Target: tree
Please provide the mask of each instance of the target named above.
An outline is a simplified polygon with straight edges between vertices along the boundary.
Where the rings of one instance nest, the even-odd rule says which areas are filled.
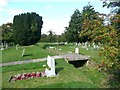
[[[29,45],[37,43],[40,39],[41,35],[41,29],[43,24],[42,17],[35,13],[25,13],[23,14],[16,15],[14,16],[13,25],[13,35],[15,43],[22,45]]]
[[[99,42],[103,43],[103,49],[100,50],[99,55],[104,57],[104,59],[100,61],[100,65],[98,65],[98,67],[107,72],[110,74],[112,73],[120,70],[120,65],[119,67],[120,62],[119,59],[120,61],[119,56],[120,58],[119,49],[119,41],[118,43],[119,39],[118,37],[119,35],[119,27],[118,29],[119,25],[117,24],[120,24],[119,22],[119,18],[120,18],[118,14],[114,14],[114,16],[109,17],[111,18],[110,20],[111,24],[105,25],[104,26],[102,18],[97,18],[93,20],[84,20],[83,26],[82,27],[86,29],[82,32],[81,33],[82,36],[89,36],[87,37],[91,38],[91,42],[97,42],[95,43]],[[116,21],[118,22],[115,22]]]
[[[8,43],[13,42],[13,29],[12,31],[13,24],[11,23],[8,23],[4,24],[0,26],[2,31],[2,42],[7,42]]]
[[[54,42],[58,40],[56,40],[56,36],[55,32],[54,32],[51,30],[49,30],[48,33],[48,41],[50,42]]]
[[[88,5],[84,6],[82,12],[82,22],[81,31],[79,37],[80,37],[82,42],[90,41],[92,38],[90,37],[90,31],[91,33],[94,27],[90,26],[93,24],[93,26],[95,22],[92,21],[99,19],[100,19],[98,15],[98,12],[95,11],[93,7],[93,5],[92,7],[89,3]],[[89,33],[87,33],[88,31]],[[102,20],[102,19],[101,18],[101,20]]]
[[[48,42],[47,36],[48,37],[46,34],[42,34],[41,37],[40,41],[43,42]]]
[[[60,34],[62,35],[57,35],[57,38],[58,42],[66,42],[67,40],[65,36],[65,33]]]
[[[79,42],[79,33],[81,29],[81,14],[79,10],[77,9],[76,9],[71,17],[71,19],[69,23],[69,25],[70,26],[66,27],[66,32],[65,30],[67,40],[70,42]]]

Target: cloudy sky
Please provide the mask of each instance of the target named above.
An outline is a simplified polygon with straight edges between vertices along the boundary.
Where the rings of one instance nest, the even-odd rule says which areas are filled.
[[[86,6],[90,1],[90,3],[95,9],[97,11],[101,13],[103,13],[107,14],[111,11],[109,9],[105,8],[102,7],[102,1],[100,0],[0,0],[0,25],[4,24],[2,23],[12,22],[13,20],[14,15],[17,15],[22,13],[31,12],[35,12],[41,16],[43,17],[43,22],[44,22],[42,30],[42,33],[46,33],[50,30],[52,30],[57,34],[61,34],[65,29],[64,27],[68,26],[70,19],[71,15],[73,14],[76,9],[79,9],[81,12],[84,6]]]

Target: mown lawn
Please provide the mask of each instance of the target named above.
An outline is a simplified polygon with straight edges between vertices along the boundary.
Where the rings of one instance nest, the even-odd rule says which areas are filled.
[[[94,49],[92,46],[88,47],[88,49],[87,51],[84,47],[83,49],[80,45],[78,46],[79,50],[79,54],[85,55],[89,55],[91,57],[91,61],[96,61],[94,62],[99,63],[99,61],[103,59],[103,57],[99,56],[99,50]],[[67,45],[62,45],[54,46],[56,49],[57,50],[53,49],[48,49],[51,50],[53,52],[57,52],[58,54],[61,53],[67,53],[72,52],[70,53],[75,53],[75,49],[77,46],[75,44],[71,43]],[[62,50],[59,50],[60,49]]]
[[[54,55],[55,55],[55,54],[47,50],[42,48],[43,44],[44,43],[40,43],[36,45],[24,46],[19,46],[17,51],[15,47],[14,47],[6,49],[2,51],[2,63],[11,62],[15,61],[19,61],[33,59],[41,58],[46,57],[49,55],[52,55],[50,56]],[[25,50],[24,57],[22,57],[22,52],[24,48]]]
[[[26,72],[26,73],[31,72],[43,71],[46,69],[41,66],[47,62],[41,62],[32,64],[32,63],[24,65],[25,64],[21,65],[16,65],[7,67],[3,67],[2,70],[2,76],[3,74],[2,83],[2,87],[5,88],[95,88],[100,87],[96,85],[88,78],[78,69],[73,66],[74,65],[69,64],[65,61],[63,60],[65,59],[58,59],[60,60],[56,60],[56,71],[57,75],[56,77],[46,78],[48,77],[43,77],[30,79],[18,81],[12,82],[9,83],[8,80],[11,75],[13,75]],[[25,66],[29,65],[28,66],[28,67]]]
[[[56,45],[52,43],[37,43],[36,45],[24,46],[19,46],[17,51],[15,47],[14,47],[6,49],[3,51],[2,52],[2,63],[17,61],[27,60],[41,58],[49,56],[47,55],[51,55],[51,56],[60,54],[72,52],[73,54],[75,51],[76,44],[75,46],[75,44],[71,44],[71,43],[67,45]],[[83,48],[80,47],[82,46],[79,46],[80,54],[92,56],[90,57],[97,62],[99,62],[102,57],[99,57],[98,53],[99,52],[91,47],[89,47],[89,50],[87,50]],[[57,49],[52,49],[48,48],[44,49],[44,47],[48,46],[47,47],[51,46],[56,48]],[[24,57],[22,57],[22,52],[24,48],[25,50]]]
[[[8,66],[2,67],[2,71],[3,79],[2,84],[3,88],[29,88],[27,87],[32,88],[94,88],[96,87],[105,88],[110,86],[107,83],[107,76],[105,73],[101,72],[99,72],[96,65],[94,65],[95,62],[95,64],[99,63],[102,58],[98,54],[98,50],[93,49],[93,47],[89,47],[88,50],[85,49],[80,46],[79,45],[80,54],[87,55],[88,55],[91,57],[90,62],[91,64],[87,66],[85,66],[85,65],[79,68],[76,68],[70,64],[66,63],[63,59],[57,60],[56,59],[57,64],[56,67],[57,77],[50,78],[44,77],[31,79],[13,82],[9,83],[8,80],[11,75],[14,75],[19,73],[30,72],[44,71],[45,69],[46,68],[41,66],[44,64],[46,64],[46,60],[45,62],[41,62],[25,64],[20,65]],[[61,45],[48,44],[44,43],[39,43],[35,45],[18,47],[18,50],[15,49],[15,47],[6,49],[7,50],[2,51],[2,61],[5,62],[17,61],[22,60],[26,60],[30,59],[37,58],[47,57],[47,55],[55,55],[59,54],[68,53],[68,51],[74,53],[76,45],[75,44]],[[24,48],[26,49],[24,57],[21,57],[22,51]],[[45,49],[42,47],[47,46],[49,47],[49,45],[56,48],[52,49],[48,48]]]

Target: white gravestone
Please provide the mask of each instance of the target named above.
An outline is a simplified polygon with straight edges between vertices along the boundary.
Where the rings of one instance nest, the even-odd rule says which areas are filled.
[[[86,62],[86,66],[88,66],[90,62],[89,60]]]
[[[67,43],[69,42],[65,42],[65,45],[69,44]]]
[[[16,45],[16,50],[18,50],[18,45]]]
[[[76,47],[78,45],[77,41],[76,43]]]
[[[6,46],[6,50],[8,48],[8,44],[6,42],[5,48]]]
[[[1,50],[4,50],[4,46],[2,42],[2,46]]]
[[[25,49],[23,49],[22,56],[23,58],[25,51]]]
[[[55,62],[54,58],[53,58],[49,56],[47,58],[47,65],[48,65],[50,69],[49,71],[46,67],[45,72],[45,73],[47,77],[52,77],[56,76],[55,71]]]
[[[75,49],[75,53],[78,54],[79,54],[79,48],[77,46]]]

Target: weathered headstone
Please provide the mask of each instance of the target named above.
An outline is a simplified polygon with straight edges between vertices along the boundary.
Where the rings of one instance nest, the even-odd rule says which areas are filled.
[[[77,41],[76,43],[76,47],[78,45]]]
[[[62,50],[60,49],[59,49],[60,51]]]
[[[65,42],[65,45],[69,44],[67,43],[69,42]]]
[[[8,44],[6,42],[5,48],[7,49],[8,48]]]
[[[24,56],[25,50],[24,48],[22,52],[22,58]]]
[[[79,48],[77,46],[75,49],[75,53],[78,54],[79,54]]]
[[[86,66],[88,66],[90,62],[89,60],[86,62]]]
[[[50,70],[46,68],[45,71],[46,76],[48,77],[52,77],[56,76],[55,69],[55,62],[54,58],[53,58],[49,56],[47,58],[47,65],[49,66]]]
[[[96,47],[97,51],[99,48],[98,44]]]
[[[89,50],[87,47],[86,50]]]
[[[4,50],[4,46],[2,42],[1,50]]]
[[[50,68],[51,66],[51,58],[48,54],[47,60],[47,64]]]
[[[90,43],[88,46],[90,47]]]
[[[18,45],[16,45],[16,50],[18,50]]]

